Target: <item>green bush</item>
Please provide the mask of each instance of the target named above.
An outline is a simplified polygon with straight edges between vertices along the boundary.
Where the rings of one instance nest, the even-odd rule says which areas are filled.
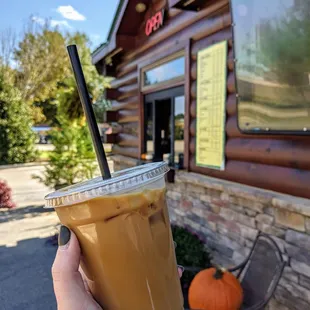
[[[204,243],[200,240],[198,236],[192,233],[188,229],[178,226],[172,225],[172,230],[173,238],[177,245],[176,250],[175,248],[176,254],[177,263],[185,267],[207,268],[211,267],[211,255],[205,247]],[[183,273],[181,280],[181,283],[184,297],[185,307],[188,307],[187,300],[188,290],[189,286],[197,271],[190,271],[190,268]]]
[[[4,81],[3,77],[0,73],[0,164],[12,164],[29,162],[35,160],[36,154],[34,147],[35,136],[31,128],[32,126],[32,119],[30,106],[21,99],[21,95],[17,88]]]
[[[43,177],[39,176],[33,176],[47,186],[58,188],[67,185],[71,185],[78,182],[93,178],[97,168],[96,157],[94,152],[92,142],[88,130],[87,125],[72,121],[68,121],[63,118],[59,119],[60,129],[53,129],[50,133],[51,141],[55,148],[53,152],[50,152],[48,158],[49,162],[45,169]]]

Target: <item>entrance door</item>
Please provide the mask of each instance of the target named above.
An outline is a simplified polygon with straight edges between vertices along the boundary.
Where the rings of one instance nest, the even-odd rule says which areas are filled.
[[[150,94],[145,96],[145,132],[144,151],[152,161],[168,161],[171,166],[178,165],[179,169],[183,167],[184,141],[184,118],[185,108],[184,87],[178,87]]]

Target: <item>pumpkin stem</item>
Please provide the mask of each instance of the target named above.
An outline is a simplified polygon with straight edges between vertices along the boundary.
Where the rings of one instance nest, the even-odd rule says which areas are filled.
[[[225,271],[224,269],[217,267],[216,266],[216,270],[213,276],[216,280],[222,279],[223,275]]]

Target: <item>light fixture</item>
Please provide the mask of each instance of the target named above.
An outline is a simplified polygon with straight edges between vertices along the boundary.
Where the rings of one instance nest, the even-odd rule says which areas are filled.
[[[137,3],[137,4],[135,8],[138,13],[142,13],[145,12],[146,8],[146,4],[141,2]]]

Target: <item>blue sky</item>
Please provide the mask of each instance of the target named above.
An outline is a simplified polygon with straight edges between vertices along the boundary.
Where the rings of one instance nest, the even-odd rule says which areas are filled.
[[[16,30],[18,34],[22,33],[23,27],[32,14],[34,21],[40,24],[47,18],[51,19],[51,25],[58,25],[63,31],[73,31],[78,30],[86,33],[92,41],[92,49],[105,42],[118,4],[118,0],[35,0],[2,0],[0,14],[0,32],[8,28],[12,28]]]

